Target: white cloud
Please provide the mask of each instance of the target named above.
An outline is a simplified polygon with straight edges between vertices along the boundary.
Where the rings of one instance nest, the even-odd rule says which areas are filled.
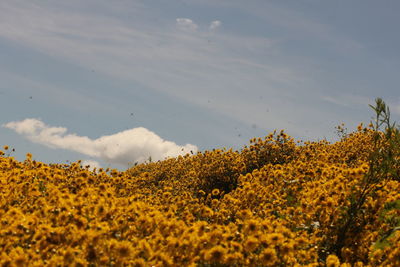
[[[213,21],[212,21],[209,27],[210,30],[215,30],[221,26],[221,21],[217,20]]]
[[[153,161],[162,160],[168,157],[174,157],[188,153],[192,151],[196,153],[198,149],[195,145],[187,144],[181,147],[173,142],[164,140],[156,134],[143,127],[135,128],[116,133],[112,135],[102,136],[96,139],[91,139],[85,136],[79,136],[75,134],[67,134],[67,128],[49,126],[37,119],[30,118],[20,121],[10,122],[2,126],[11,129],[27,138],[31,141],[37,143],[53,148],[59,148],[78,152],[85,155],[103,160],[110,163],[114,163],[129,166],[136,162],[143,162],[147,160],[151,157]]]
[[[177,18],[176,21],[178,27],[184,30],[192,31],[196,31],[198,29],[198,25],[194,23],[191,19],[185,18]]]
[[[84,167],[89,166],[89,169],[92,170],[95,168],[101,168],[101,167],[100,163],[94,160],[84,160],[80,163],[82,164],[80,165]]]

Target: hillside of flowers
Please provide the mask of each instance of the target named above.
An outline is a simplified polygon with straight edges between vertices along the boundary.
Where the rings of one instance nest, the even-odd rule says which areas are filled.
[[[383,116],[386,110],[384,105],[375,123],[365,127],[361,124],[356,132],[342,135],[340,140],[334,143],[297,141],[283,132],[274,132],[263,138],[255,138],[239,151],[217,149],[139,165],[125,171],[103,169],[91,170],[77,162],[69,164],[47,164],[33,160],[29,153],[22,163],[9,155],[10,149],[6,146],[0,154],[0,266],[332,266],[400,266],[400,199],[399,132],[394,126],[386,123]]]

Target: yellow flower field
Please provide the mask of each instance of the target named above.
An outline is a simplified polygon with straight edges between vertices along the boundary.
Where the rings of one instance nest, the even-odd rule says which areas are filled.
[[[68,165],[58,164],[50,165],[32,160],[32,156],[28,154],[25,161],[20,162],[8,155],[5,147],[0,160],[0,266],[392,266],[400,266],[400,169],[398,165],[399,155],[391,155],[394,160],[388,168],[383,152],[391,145],[385,131],[360,125],[357,131],[347,135],[335,143],[322,142],[297,142],[283,132],[272,133],[264,138],[252,139],[249,145],[238,151],[217,149],[135,166],[125,171],[99,169],[92,171],[76,162]]]

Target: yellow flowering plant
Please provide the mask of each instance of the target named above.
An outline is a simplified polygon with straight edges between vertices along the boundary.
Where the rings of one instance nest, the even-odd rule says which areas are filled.
[[[48,164],[36,161],[30,153],[22,163],[8,154],[0,153],[0,266],[283,266],[400,266],[400,238],[400,139],[399,131],[390,120],[390,112],[384,102],[378,99],[374,108],[376,117],[371,125],[365,128],[361,123],[355,132],[347,133],[342,125],[340,141],[298,142],[283,132],[274,132],[263,138],[253,138],[249,145],[238,151],[219,149],[136,165],[125,171],[105,169],[89,170],[78,161],[68,164]]]

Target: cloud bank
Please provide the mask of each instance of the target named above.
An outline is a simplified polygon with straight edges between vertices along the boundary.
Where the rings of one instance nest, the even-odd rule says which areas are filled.
[[[20,121],[12,121],[2,126],[11,129],[35,143],[41,144],[51,148],[60,149],[64,149],[77,152],[87,156],[100,159],[110,163],[115,163],[128,167],[137,162],[141,163],[148,160],[150,156],[153,161],[162,160],[169,157],[174,157],[192,152],[197,152],[198,148],[194,145],[188,144],[180,146],[173,142],[164,140],[152,131],[142,127],[135,128],[127,130],[111,135],[102,136],[96,139],[67,133],[67,128],[61,127],[53,127],[48,125],[37,119],[30,118]]]

